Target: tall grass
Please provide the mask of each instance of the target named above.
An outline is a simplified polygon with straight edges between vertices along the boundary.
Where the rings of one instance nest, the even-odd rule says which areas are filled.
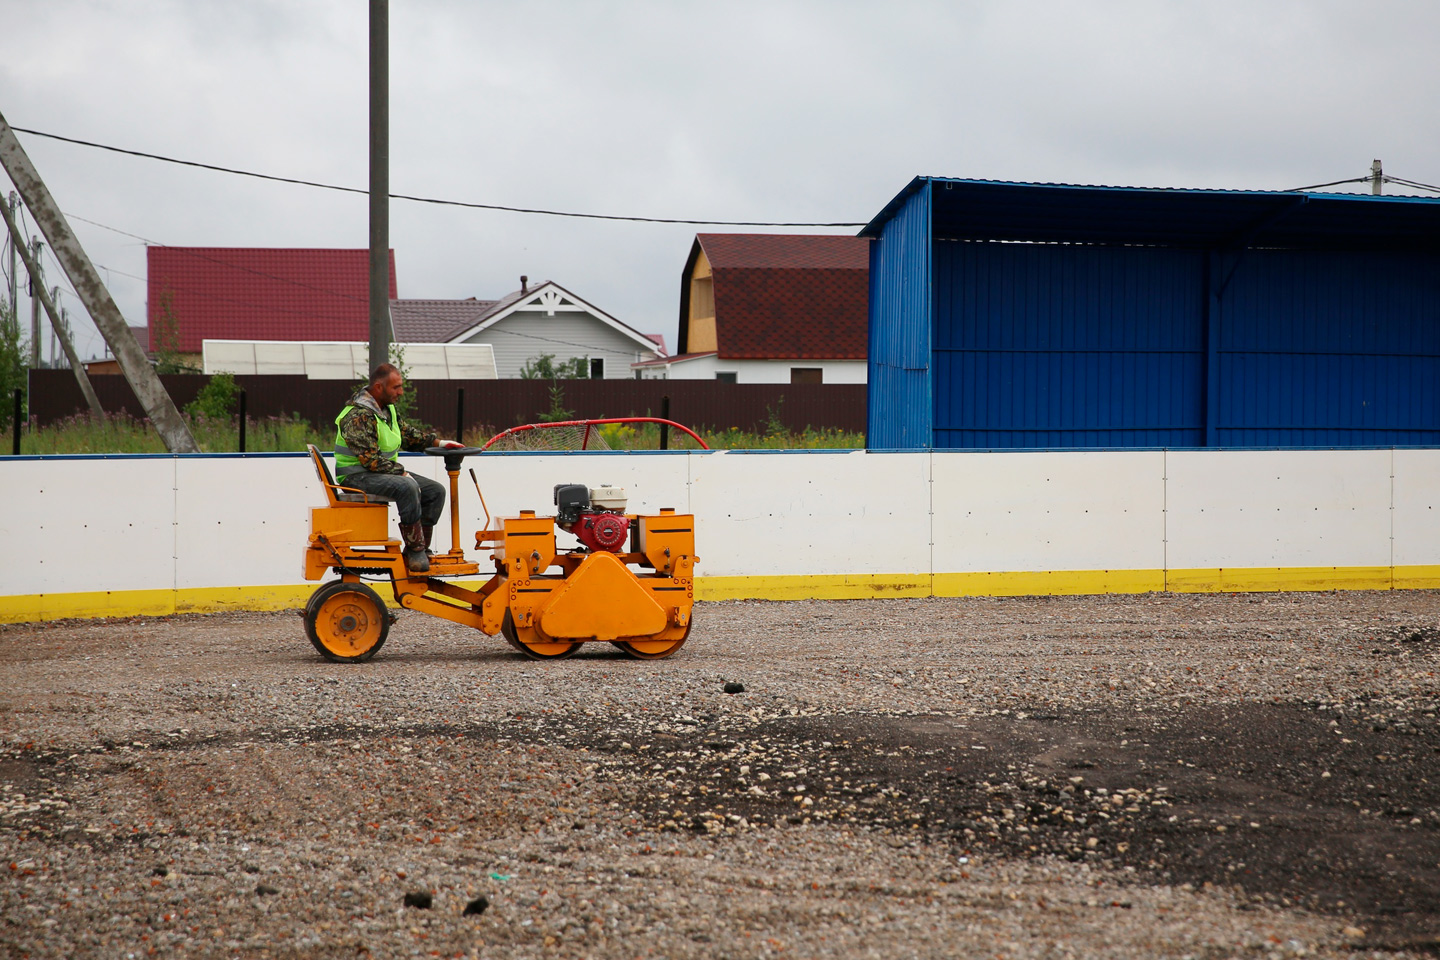
[[[100,418],[80,414],[22,433],[21,453],[27,455],[165,453],[167,449],[148,419],[139,419],[120,411]],[[326,449],[333,445],[334,434],[322,435],[305,420],[293,417],[246,418],[246,452],[278,452],[303,451],[308,442]],[[238,452],[238,420],[186,415],[192,434],[202,451],[210,453]]]
[[[791,431],[772,423],[762,432],[745,431],[735,428],[692,427],[711,449],[849,449],[864,448],[865,434],[831,429],[816,429],[808,427],[800,431]],[[594,428],[606,446],[614,450],[659,450],[660,425],[651,423],[632,424],[605,424]],[[674,450],[701,449],[687,433],[671,428],[669,432],[668,447]],[[473,446],[481,446],[499,431],[486,426],[465,432],[464,442]],[[544,449],[546,430],[539,430],[523,434],[527,446]],[[605,446],[593,445],[591,449],[604,449]]]
[[[21,433],[21,453],[25,455],[166,453],[164,444],[147,419],[138,419],[121,412],[96,419],[84,413]],[[735,429],[695,428],[711,449],[851,449],[864,447],[864,433],[825,429],[786,430],[773,423],[760,433]],[[246,452],[301,452],[309,442],[326,451],[333,447],[334,428],[320,431],[301,418],[287,417],[247,418]],[[233,418],[184,415],[201,450],[210,453],[238,453],[238,422]],[[659,424],[612,424],[596,428],[609,448],[617,450],[653,450],[659,448]],[[699,449],[698,444],[682,431],[669,430],[669,449]],[[465,432],[465,443],[481,447],[497,430],[482,427]]]

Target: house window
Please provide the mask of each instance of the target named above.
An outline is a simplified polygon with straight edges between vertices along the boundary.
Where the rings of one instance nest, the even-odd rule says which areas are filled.
[[[715,376],[716,382],[729,383],[733,384],[737,382],[737,372],[716,372]]]
[[[592,358],[589,362],[589,377],[592,379],[604,379],[604,362],[603,358]]]
[[[790,368],[791,384],[823,384],[823,368]]]

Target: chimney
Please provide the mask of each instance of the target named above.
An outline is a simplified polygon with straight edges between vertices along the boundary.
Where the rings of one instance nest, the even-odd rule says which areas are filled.
[[[522,296],[528,292],[528,276],[524,275],[520,275],[521,291]]]

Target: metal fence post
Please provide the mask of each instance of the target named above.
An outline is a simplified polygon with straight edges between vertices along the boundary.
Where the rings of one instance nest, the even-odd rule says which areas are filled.
[[[239,426],[238,451],[242,454],[246,452],[247,403],[247,396],[246,391],[242,389],[239,395]]]
[[[668,449],[669,445],[669,425],[661,423],[660,427],[659,438],[659,449],[664,450]],[[666,420],[670,420],[670,398],[668,394],[662,396],[660,417]]]

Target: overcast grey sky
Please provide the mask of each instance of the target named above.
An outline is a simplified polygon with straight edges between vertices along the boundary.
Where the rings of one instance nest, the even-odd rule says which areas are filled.
[[[915,175],[1151,186],[1283,189],[1366,174],[1374,157],[1393,175],[1440,184],[1440,4],[1427,0],[1193,0],[978,0],[974,2],[479,2],[391,0],[391,191],[485,203],[640,216],[742,220],[867,221]],[[0,0],[0,110],[12,125],[202,162],[364,188],[367,182],[367,3],[359,0]],[[73,218],[83,218],[166,245],[364,248],[368,242],[366,197],[264,182],[122,156],[21,134],[21,139],[132,324],[144,323],[144,243]],[[636,328],[675,340],[680,274],[695,231],[731,229],[600,222],[392,202],[391,235],[402,298],[496,298],[518,287],[518,275],[554,280]],[[61,293],[76,323],[81,355],[98,356],[103,346],[73,295]]]

